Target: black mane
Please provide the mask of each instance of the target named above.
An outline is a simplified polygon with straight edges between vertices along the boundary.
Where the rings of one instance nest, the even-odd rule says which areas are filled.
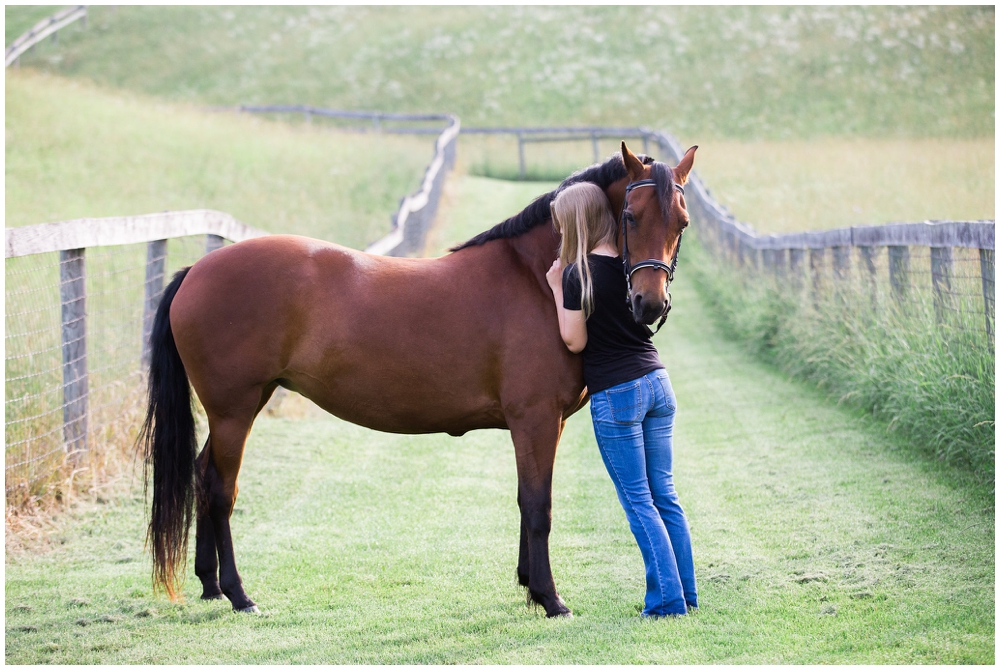
[[[464,248],[481,245],[491,240],[517,237],[546,222],[551,219],[550,205],[559,192],[573,184],[583,182],[592,182],[605,191],[613,183],[623,178],[628,174],[620,153],[616,153],[603,163],[586,168],[568,177],[554,190],[538,197],[519,213],[449,250],[454,252]],[[656,170],[657,165],[651,157],[640,154],[639,157],[645,166],[654,163],[653,177],[657,180],[657,189],[663,202],[663,193],[669,193],[667,187],[673,188],[669,183],[659,184],[665,179],[670,180],[670,170]]]

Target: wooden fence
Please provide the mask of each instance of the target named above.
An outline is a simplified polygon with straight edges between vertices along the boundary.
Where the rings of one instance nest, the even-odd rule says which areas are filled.
[[[5,487],[8,500],[33,496],[66,464],[74,471],[97,439],[106,440],[109,429],[122,419],[122,409],[135,405],[142,395],[142,370],[148,365],[150,332],[167,273],[168,240],[202,239],[204,254],[221,247],[226,239],[234,242],[267,234],[240,223],[227,214],[208,209],[100,219],[85,219],[5,229],[6,308]],[[176,267],[196,261],[198,252],[189,245]],[[134,431],[136,416],[130,416],[120,432]],[[88,253],[101,255],[88,274]],[[98,411],[91,399],[100,396],[105,411]],[[50,276],[51,264],[58,263],[58,277]],[[145,244],[145,254],[137,254],[137,245]]]
[[[58,42],[58,31],[80,19],[82,27],[86,27],[87,11],[87,6],[74,6],[63,10],[39,22],[28,31],[17,38],[5,50],[5,67],[9,67],[12,63],[19,62],[20,56],[31,49],[45,38],[51,35],[54,41]]]
[[[820,292],[824,276],[832,276],[834,281],[845,282],[851,278],[854,257],[869,286],[875,286],[880,250],[884,248],[886,272],[893,297],[901,303],[913,292],[916,274],[929,274],[935,312],[942,314],[949,309],[966,311],[968,306],[954,305],[956,297],[973,298],[967,292],[963,297],[957,285],[959,279],[975,281],[979,285],[982,315],[980,322],[992,340],[995,327],[995,221],[930,221],[863,226],[799,233],[760,235],[750,226],[738,220],[713,198],[703,182],[694,174],[687,189],[686,200],[697,222],[699,237],[712,253],[745,268],[765,271],[775,277],[799,281],[808,270],[810,284]],[[650,133],[650,140],[675,163],[684,153],[677,139],[664,133]],[[975,258],[961,258],[963,265],[975,267],[956,276],[957,250],[971,250]],[[929,268],[920,270],[914,266],[918,250],[922,261],[928,261]],[[828,264],[832,272],[823,272]]]

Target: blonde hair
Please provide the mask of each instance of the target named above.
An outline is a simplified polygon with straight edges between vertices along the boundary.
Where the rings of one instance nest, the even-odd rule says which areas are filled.
[[[581,307],[586,320],[594,310],[592,275],[586,257],[589,252],[605,242],[616,248],[616,228],[607,197],[601,189],[593,183],[582,182],[568,186],[558,194],[550,206],[554,226],[561,235],[560,259],[564,267],[571,263],[575,264],[581,287]]]

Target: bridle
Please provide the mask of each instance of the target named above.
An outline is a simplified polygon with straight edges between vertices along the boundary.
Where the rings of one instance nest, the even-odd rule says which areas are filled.
[[[658,332],[666,320],[671,308],[671,295],[669,291],[670,284],[673,280],[680,248],[681,237],[679,234],[673,258],[669,265],[663,261],[655,259],[649,259],[630,265],[627,236],[626,214],[628,210],[628,195],[635,189],[645,187],[656,187],[656,182],[651,179],[644,179],[629,183],[626,187],[624,200],[620,219],[623,239],[622,250],[623,267],[627,285],[627,294],[626,298],[630,311],[632,311],[631,286],[631,277],[637,270],[648,267],[665,271],[667,278],[666,306],[654,331],[644,324],[642,324],[651,336]],[[683,194],[684,190],[681,185],[674,183],[674,188]]]

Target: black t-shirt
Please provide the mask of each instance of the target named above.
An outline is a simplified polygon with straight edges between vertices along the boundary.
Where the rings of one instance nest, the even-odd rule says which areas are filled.
[[[645,328],[635,321],[627,303],[627,287],[621,258],[592,254],[587,256],[592,275],[594,310],[586,322],[588,341],[582,353],[584,380],[591,394],[640,377],[654,370],[664,368]],[[563,305],[568,310],[581,310],[581,287],[575,264],[571,264],[564,269],[562,281],[564,298]]]

